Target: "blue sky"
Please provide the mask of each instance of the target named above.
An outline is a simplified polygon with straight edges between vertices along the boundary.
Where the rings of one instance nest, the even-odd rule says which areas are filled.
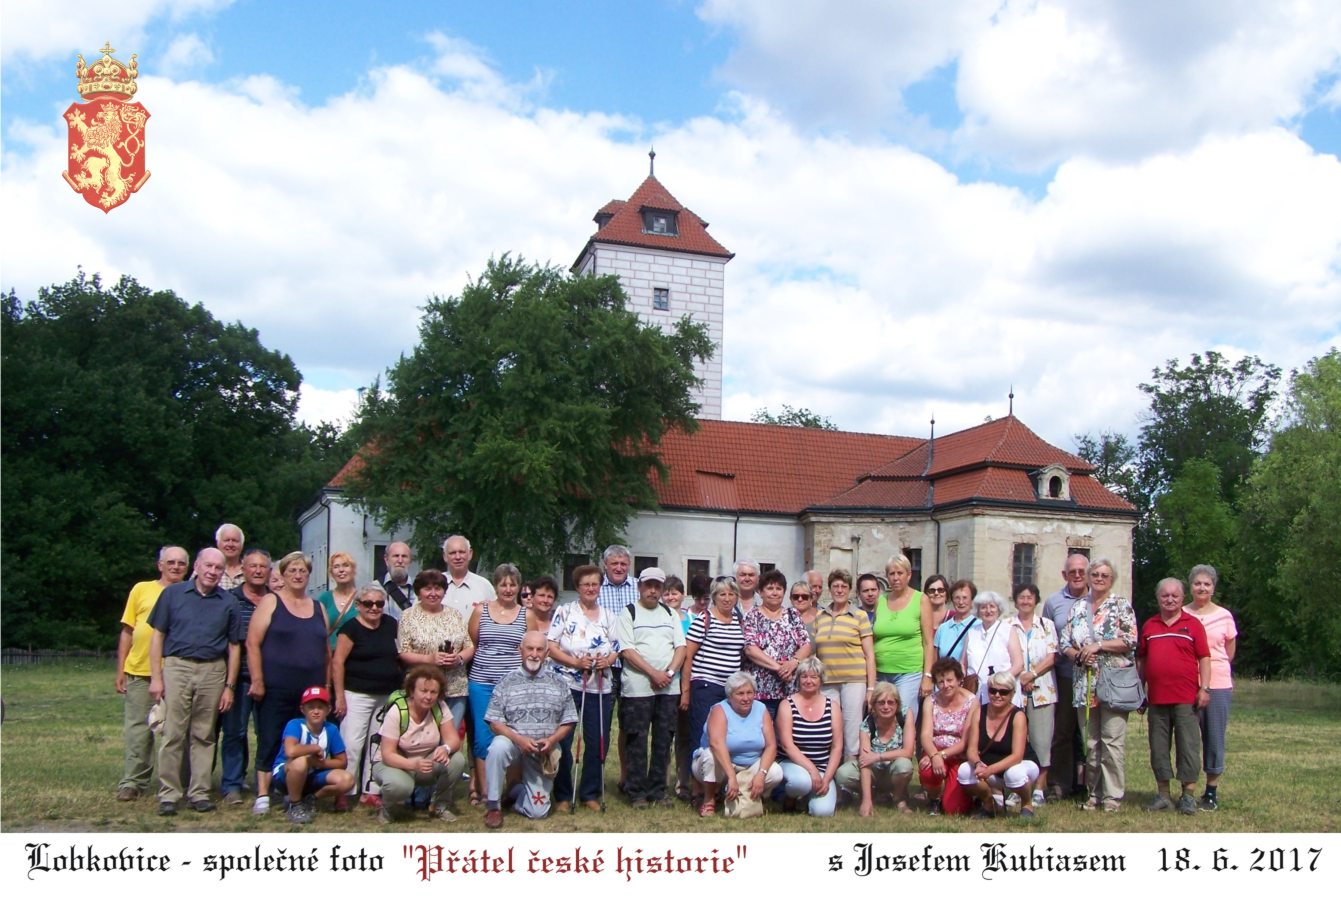
[[[1020,416],[1063,448],[1077,431],[1134,428],[1142,403],[1136,385],[1166,360],[1210,348],[1298,367],[1341,336],[1341,13],[1330,4],[1060,2],[728,0],[560,3],[387,3],[128,0],[105,10],[65,1],[8,4],[0,37],[4,287],[26,294],[85,270],[132,275],[259,329],[265,342],[292,355],[305,375],[304,417],[342,417],[357,391],[413,344],[419,307],[427,295],[455,293],[490,255],[507,251],[568,265],[593,229],[591,214],[610,197],[627,197],[645,174],[647,147],[656,144],[659,177],[737,256],[727,268],[726,412],[731,419],[785,403],[813,408],[852,430],[922,434],[933,411],[942,431],[1001,415],[1012,383]],[[64,186],[63,109],[74,100],[73,56],[91,57],[109,39],[123,60],[138,52],[153,180],[106,218]]]

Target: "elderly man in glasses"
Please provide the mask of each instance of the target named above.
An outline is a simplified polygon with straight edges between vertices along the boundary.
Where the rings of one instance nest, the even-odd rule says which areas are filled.
[[[1076,749],[1085,747],[1083,741],[1079,740],[1077,710],[1069,703],[1054,704],[1055,715],[1051,759],[1050,781],[1054,800],[1060,800],[1075,793],[1083,783],[1077,779],[1077,766],[1083,766],[1083,751],[1080,759],[1076,760]],[[1043,615],[1053,622],[1059,634],[1074,604],[1086,596],[1088,591],[1087,572],[1089,561],[1085,555],[1076,553],[1067,557],[1061,574],[1064,580],[1063,586],[1048,598],[1044,606]],[[1058,695],[1064,701],[1072,697],[1074,670],[1072,662],[1059,653],[1054,660]]]
[[[148,789],[153,767],[154,738],[146,722],[151,703],[149,693],[150,672],[149,648],[153,630],[147,621],[163,589],[184,579],[189,565],[189,555],[185,548],[165,545],[159,552],[157,560],[158,579],[138,582],[131,590],[121,621],[118,645],[118,660],[115,689],[124,696],[123,730],[125,747],[123,775],[116,794],[117,801],[134,801]]]

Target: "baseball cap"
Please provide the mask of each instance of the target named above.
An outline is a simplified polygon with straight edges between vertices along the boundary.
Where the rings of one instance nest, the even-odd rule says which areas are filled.
[[[638,578],[638,582],[647,581],[654,581],[664,583],[666,580],[666,574],[660,567],[649,567],[644,569]]]
[[[301,696],[300,703],[300,707],[312,701],[320,701],[330,706],[330,697],[327,689],[323,686],[313,686],[304,690]]]

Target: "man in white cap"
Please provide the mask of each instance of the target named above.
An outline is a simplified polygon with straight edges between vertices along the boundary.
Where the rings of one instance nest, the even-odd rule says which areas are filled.
[[[668,764],[676,727],[679,697],[679,674],[686,652],[685,637],[678,615],[660,600],[666,576],[662,568],[648,567],[638,577],[639,600],[628,605],[618,614],[617,631],[625,670],[620,705],[620,729],[627,738],[626,750],[627,764],[626,790],[633,808],[643,809],[654,803],[674,803],[666,796]],[[649,732],[651,748],[650,759],[648,754]]]

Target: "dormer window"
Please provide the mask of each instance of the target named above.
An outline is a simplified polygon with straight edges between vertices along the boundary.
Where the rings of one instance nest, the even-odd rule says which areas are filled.
[[[677,214],[673,211],[644,208],[642,212],[643,218],[643,231],[648,234],[668,236],[678,236]]]
[[[1057,464],[1052,464],[1035,473],[1037,497],[1041,500],[1059,500],[1066,501],[1070,500],[1069,485],[1069,472],[1063,467]]]

